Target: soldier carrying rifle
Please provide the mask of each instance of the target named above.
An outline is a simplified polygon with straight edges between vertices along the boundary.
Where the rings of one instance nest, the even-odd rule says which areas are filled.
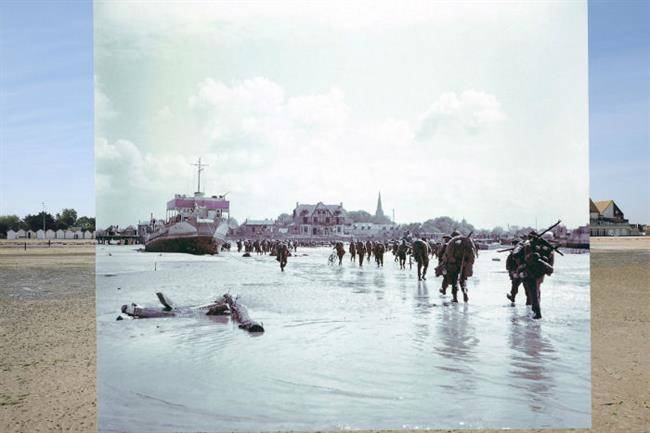
[[[473,275],[473,266],[476,255],[476,248],[471,238],[472,232],[467,236],[463,236],[460,232],[455,231],[450,235],[452,236],[445,248],[443,259],[442,259],[447,278],[452,287],[452,302],[458,302],[457,295],[459,284],[463,295],[464,302],[468,302],[468,291],[466,283],[467,279]]]
[[[517,270],[521,264],[520,255],[515,255],[514,252],[517,246],[520,242],[519,238],[512,241],[514,250],[511,250],[506,260],[506,270],[508,271],[511,282],[511,288],[510,293],[506,294],[507,299],[511,301],[513,307],[515,304],[515,299],[522,281]],[[525,290],[526,298],[526,305],[531,305],[530,294]]]
[[[515,273],[516,278],[520,278],[531,304],[533,313],[533,319],[542,319],[540,301],[541,303],[541,285],[545,276],[551,276],[554,270],[554,252],[563,255],[559,249],[543,238],[543,235],[561,223],[561,221],[559,221],[539,234],[534,231],[530,232],[525,240],[511,249],[500,251],[512,251],[514,258],[518,264]],[[514,304],[514,295],[508,297]]]

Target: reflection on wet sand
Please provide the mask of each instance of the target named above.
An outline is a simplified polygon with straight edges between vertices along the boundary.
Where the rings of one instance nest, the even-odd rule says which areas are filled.
[[[588,257],[564,257],[556,272],[567,277],[551,279],[544,299],[550,305],[541,328],[527,318],[524,305],[513,308],[505,304],[504,287],[509,283],[500,263],[491,261],[493,252],[481,253],[474,272],[481,275],[480,284],[473,285],[470,304],[452,304],[438,293],[439,277],[418,283],[415,270],[400,270],[398,264],[387,259],[383,268],[344,262],[342,267],[326,265],[330,249],[312,249],[307,256],[293,256],[284,272],[280,272],[272,256],[249,259],[226,253],[218,257],[156,256],[157,270],[153,271],[151,256],[121,247],[105,247],[113,255],[99,254],[97,286],[99,415],[102,431],[160,432],[225,430],[230,431],[267,431],[357,428],[399,428],[407,424],[424,428],[482,427],[535,427],[542,418],[552,425],[583,427],[589,420],[588,378],[576,376],[575,369],[589,370],[589,292],[579,283],[588,276]],[[264,322],[265,334],[254,337],[240,330],[230,318],[197,316],[139,321],[114,321],[121,305],[129,301],[146,302],[161,290],[179,305],[201,305],[226,292],[239,294],[257,321]]]
[[[467,304],[452,304],[441,309],[441,320],[437,322],[437,335],[439,339],[435,346],[434,351],[440,356],[453,362],[437,367],[446,374],[458,375],[455,382],[454,392],[461,393],[471,392],[476,389],[476,379],[475,369],[478,365],[478,361],[476,351],[480,340],[476,336],[476,331],[469,314],[469,308]]]
[[[509,376],[517,380],[512,380],[510,386],[524,391],[529,397],[529,406],[532,411],[537,412],[543,411],[555,385],[553,376],[546,366],[555,356],[555,350],[552,343],[543,336],[543,323],[518,320],[517,314],[513,309],[508,343],[511,350]]]

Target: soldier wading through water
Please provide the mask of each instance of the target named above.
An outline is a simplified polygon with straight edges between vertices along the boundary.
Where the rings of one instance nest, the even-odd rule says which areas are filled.
[[[339,266],[343,265],[342,264],[342,259],[345,254],[345,250],[343,242],[340,241],[336,242],[336,243],[334,248],[338,257],[339,262]]]
[[[553,275],[554,255],[555,250],[561,255],[564,255],[553,245],[544,239],[542,235],[561,223],[559,221],[540,234],[533,231],[529,233],[526,240],[517,244],[512,250],[512,254],[517,265],[515,272],[515,276],[522,282],[532,308],[534,319],[541,319],[541,285],[545,276]],[[506,296],[514,304],[516,292],[511,291],[510,296]]]
[[[385,248],[386,250],[384,243],[380,242],[375,242],[374,247],[374,251],[373,251],[378,268],[379,267],[383,267],[384,263],[384,258]]]
[[[276,260],[280,263],[281,271],[283,272],[288,260],[289,253],[289,249],[287,245],[283,243],[279,243],[277,246],[275,251],[276,255]]]
[[[445,247],[444,255],[442,260],[448,283],[452,284],[452,302],[458,302],[457,295],[459,283],[463,294],[463,298],[464,302],[468,302],[468,291],[466,283],[467,279],[473,275],[473,266],[476,252],[476,248],[473,242],[470,238],[471,232],[469,236],[462,236],[457,230],[451,234],[451,238]]]
[[[413,242],[412,250],[412,254],[417,264],[418,281],[426,280],[426,272],[428,267],[429,261],[429,245],[424,239],[418,239]]]
[[[366,251],[366,249],[365,245],[362,241],[358,241],[356,245],[356,249],[359,260],[359,266],[362,267]]]
[[[441,288],[439,290],[441,294],[446,295],[446,291],[449,284],[449,281],[447,277],[447,272],[444,265],[443,260],[447,244],[452,237],[448,235],[443,235],[441,244],[438,247],[436,254],[438,258],[438,265],[435,269],[435,275],[443,277]]]
[[[506,260],[506,270],[508,271],[511,282],[511,286],[510,293],[506,294],[506,298],[510,300],[512,305],[515,306],[515,299],[522,281],[520,277],[520,272],[518,272],[519,266],[522,264],[521,259],[521,255],[515,255],[514,251],[519,243],[519,239],[512,242],[514,249],[509,254]],[[526,300],[526,305],[531,305],[530,295],[527,290],[525,290]]]

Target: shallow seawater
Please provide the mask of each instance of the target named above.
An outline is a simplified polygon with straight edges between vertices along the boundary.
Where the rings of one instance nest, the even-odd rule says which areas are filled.
[[[327,265],[328,248],[300,248],[283,273],[272,256],[241,257],[236,251],[213,257],[137,252],[135,247],[97,246],[98,394],[100,432],[116,432],[327,430],[375,428],[586,428],[591,424],[589,254],[556,256],[556,273],[542,285],[542,321],[530,320],[522,289],[514,309],[504,297],[510,286],[505,268],[505,254],[482,250],[469,283],[470,304],[450,304],[450,296],[439,295],[440,279],[434,277],[433,262],[427,282],[418,283],[415,269],[400,271],[389,252],[382,270],[371,263],[358,268],[345,255],[342,267]],[[263,322],[266,333],[253,336],[239,329],[230,319],[193,315],[171,318],[116,321],[121,305],[132,302],[145,306],[157,306],[156,291],[162,291],[180,307],[207,303],[224,293],[239,294],[253,319]]]

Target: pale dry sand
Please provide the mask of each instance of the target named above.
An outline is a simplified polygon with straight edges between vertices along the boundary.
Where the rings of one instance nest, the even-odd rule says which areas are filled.
[[[0,243],[0,433],[21,432],[96,432],[95,371],[94,245],[81,241],[49,247],[34,241],[28,243],[27,252],[7,241]]]
[[[29,245],[27,252],[19,252],[16,246],[6,248],[0,243],[0,418],[0,432],[96,432],[95,371],[94,248],[73,243],[56,250]],[[650,237],[644,238],[592,238],[592,370],[593,428],[585,431],[601,433],[650,433],[650,248]],[[558,433],[572,430],[531,430],[537,432]],[[496,432],[500,430],[473,430],[468,432]]]

